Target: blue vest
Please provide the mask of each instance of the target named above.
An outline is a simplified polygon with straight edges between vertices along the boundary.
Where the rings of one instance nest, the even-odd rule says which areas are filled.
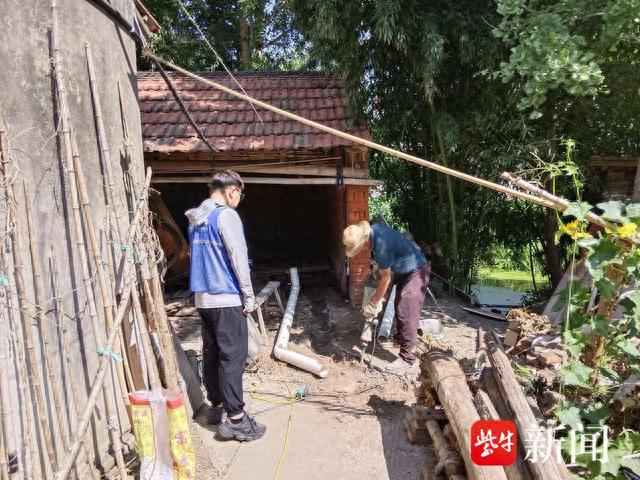
[[[206,292],[212,294],[240,294],[239,283],[234,271],[226,248],[219,230],[219,217],[226,207],[216,207],[209,215],[206,222],[200,225],[189,225],[190,257],[190,288],[193,293]]]

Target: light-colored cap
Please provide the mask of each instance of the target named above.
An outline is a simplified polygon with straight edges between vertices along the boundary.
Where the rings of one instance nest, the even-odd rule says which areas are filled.
[[[362,221],[349,226],[344,230],[343,237],[343,243],[345,247],[347,257],[351,258],[358,254],[366,244],[369,239],[371,231],[371,227],[368,221]]]

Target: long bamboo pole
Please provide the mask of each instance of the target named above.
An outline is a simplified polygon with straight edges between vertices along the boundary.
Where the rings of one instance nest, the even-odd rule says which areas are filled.
[[[71,202],[71,212],[73,220],[73,240],[75,247],[75,251],[78,256],[82,279],[91,327],[93,332],[94,344],[97,350],[99,331],[97,313],[93,288],[93,281],[88,266],[88,262],[84,240],[74,168],[71,136],[72,132],[68,116],[66,93],[66,88],[62,79],[62,66],[57,39],[58,24],[57,17],[57,5],[56,0],[51,0],[50,4],[52,21],[50,38],[51,48],[51,70],[57,103],[58,123],[59,121],[58,131],[63,167],[66,173],[65,178],[69,183],[68,189]],[[92,456],[93,460],[98,452],[93,451]],[[98,435],[93,424],[94,434]],[[88,389],[88,378],[86,381]],[[75,389],[76,384],[72,382]],[[70,201],[65,198],[65,202]]]
[[[5,405],[4,388],[4,367],[0,367],[0,442],[0,480],[9,480],[8,457],[8,448],[7,425],[8,425],[7,412]]]
[[[88,427],[98,396],[104,382],[107,369],[110,362],[109,356],[103,356],[100,361],[100,365],[85,408],[83,412],[76,436],[69,453],[62,463],[60,470],[56,475],[56,480],[65,480],[78,454],[84,436]],[[111,349],[117,337],[121,324],[127,313],[132,291],[135,286],[134,282],[127,282],[129,261],[125,265],[123,281],[126,285],[123,291],[117,313],[104,349]],[[127,238],[128,243],[133,241],[138,224],[143,211],[143,206],[147,199],[147,195],[142,195],[139,200],[128,231]],[[147,191],[151,178],[151,169],[148,168],[145,185],[145,192]]]
[[[8,480],[9,476],[7,452],[8,450],[8,440],[7,431],[8,422],[6,416],[8,413],[4,403],[5,399],[4,394],[4,368],[0,365],[0,423],[2,447],[0,450],[0,470],[3,480]],[[8,164],[8,150],[5,155],[4,145],[5,135],[4,131],[0,130],[0,160],[2,167],[3,180],[7,182],[8,180],[6,175]],[[7,321],[7,326],[12,329],[11,307],[10,298],[11,293],[7,287],[4,297],[7,302],[1,306],[6,307]],[[4,248],[0,253],[0,272],[7,272],[7,265]],[[5,196],[5,218],[7,230],[9,227],[9,197]],[[7,352],[11,351],[12,346],[8,340],[7,345]],[[14,351],[14,363],[17,360]],[[17,378],[18,387],[21,379]]]
[[[59,470],[55,475],[56,480],[64,480],[68,477],[69,473],[75,462],[91,419],[96,402],[104,384],[108,368],[111,363],[111,358],[108,354],[101,357],[100,363],[93,385],[80,421],[77,434],[68,454],[63,461]],[[133,284],[129,283],[124,290],[117,314],[106,342],[104,349],[112,349],[118,334],[122,321],[127,313]],[[126,474],[123,478],[127,478]]]
[[[570,203],[568,200],[557,196],[519,177],[517,177],[508,172],[502,172],[501,177],[523,189],[546,200],[555,204],[557,210],[564,211],[569,207]],[[591,212],[587,212],[586,217],[590,222],[603,227],[609,227],[612,225],[601,217]]]
[[[213,87],[235,97],[246,101],[252,104],[311,127],[352,142],[425,167],[504,194],[519,198],[550,208],[556,208],[556,204],[542,198],[477,177],[443,166],[377,143],[327,126],[292,113],[234,90],[214,81],[202,77],[172,63],[152,53],[147,48],[144,53],[147,57],[193,79]]]
[[[21,399],[21,421],[23,452],[23,472],[25,480],[32,480],[33,472],[38,470],[38,464],[32,452],[33,446],[32,420],[33,410],[30,387],[28,389],[28,369],[24,346],[22,343],[21,326],[17,323],[11,325],[16,332],[12,337],[12,346],[16,361],[16,371],[18,388]],[[10,162],[9,157],[9,148],[5,131],[0,129],[0,153],[6,205],[5,229],[8,234],[16,227],[12,224],[14,203],[9,184],[10,180],[9,169]],[[3,270],[8,271],[9,265],[4,248],[1,253]],[[20,308],[20,297],[16,286],[16,297]],[[22,309],[18,308],[20,318],[23,313]],[[8,311],[11,317],[11,304]],[[8,298],[9,303],[12,298],[10,294]]]
[[[88,250],[92,253],[97,278],[98,288],[101,298],[106,329],[110,329],[114,323],[113,316],[113,305],[107,282],[102,256],[97,244],[96,232],[90,207],[85,178],[83,174],[77,146],[74,138],[72,137],[72,154],[78,189],[78,196],[80,200],[80,212],[84,221],[86,236],[84,240],[88,239]],[[105,404],[108,418],[111,425],[109,429],[116,462],[121,478],[127,478],[127,472],[122,450],[119,427],[117,432],[115,423],[120,424],[117,412],[118,408],[112,390],[112,384],[106,383],[106,393],[108,398]],[[127,395],[126,383],[121,365],[116,365],[112,367],[115,371],[124,395]],[[99,335],[97,339],[102,349],[105,335],[102,329],[98,327]],[[119,341],[114,347],[116,354],[121,355]]]
[[[37,327],[41,336],[42,352],[41,352],[43,371],[49,376],[49,390],[53,399],[54,409],[49,432],[53,457],[56,462],[51,465],[55,471],[60,459],[59,449],[55,442],[55,432],[58,431],[62,442],[64,435],[61,417],[62,413],[62,408],[58,382],[53,367],[48,363],[51,356],[47,326],[43,325],[44,295],[44,287],[42,281],[42,271],[40,263],[41,256],[37,241],[32,234],[32,223],[31,208],[29,202],[29,196],[27,192],[26,182],[23,181],[24,210],[25,214],[27,237],[29,248],[32,271],[33,286],[35,305],[35,316]],[[45,410],[39,413],[48,416],[45,402]],[[43,388],[45,387],[43,380]]]
[[[35,350],[35,343],[33,335],[31,314],[32,310],[27,297],[27,292],[24,280],[24,268],[22,258],[19,251],[19,246],[24,244],[22,237],[21,227],[16,210],[16,195],[12,184],[6,183],[7,200],[9,204],[9,214],[11,218],[12,227],[9,232],[13,261],[14,277],[20,314],[23,345],[26,353],[25,357],[28,383],[33,397],[40,427],[39,433],[42,441],[41,462],[42,473],[46,475],[48,465],[53,465],[55,461],[53,450],[53,443],[46,410],[46,402],[43,389],[43,381]],[[6,145],[6,136],[3,135],[3,156],[6,162],[3,166],[7,167],[10,159],[8,153],[10,149]]]
[[[78,407],[80,400],[80,395],[77,388],[77,382],[69,381],[69,372],[71,372],[71,363],[68,353],[69,347],[68,343],[69,337],[64,326],[64,305],[59,284],[59,276],[57,262],[54,253],[53,245],[51,249],[49,260],[49,267],[51,278],[51,289],[54,300],[54,311],[59,338],[59,346],[60,368],[65,369],[67,373],[62,378],[61,387],[65,393],[66,401],[67,425],[68,431],[64,445],[65,452],[69,452],[70,440],[77,428]],[[93,460],[90,455],[85,446],[83,445],[81,453],[83,459],[89,469],[91,478],[95,478],[96,474],[93,470]],[[80,480],[80,474],[76,464],[75,476]]]
[[[66,91],[61,78],[61,66],[56,38],[57,28],[57,9],[56,0],[51,0],[52,26],[51,34],[53,47],[52,52],[52,70],[59,108],[63,148],[66,154],[66,162],[71,195],[77,248],[82,268],[87,299],[97,348],[102,348],[105,344],[99,340],[105,337],[104,332],[98,325],[92,281],[88,270],[87,253],[82,227],[82,216],[79,201],[79,188],[75,172],[75,166],[79,164],[79,157],[72,134],[69,113],[66,100]],[[122,478],[126,478],[126,468],[122,454],[122,449],[120,437],[120,432],[110,426],[109,431],[112,447],[119,470],[125,474]],[[110,423],[120,420],[114,414],[114,409],[117,408],[110,384],[101,382],[101,387],[104,386],[103,393],[107,418]],[[93,409],[89,412],[91,417],[93,413]]]

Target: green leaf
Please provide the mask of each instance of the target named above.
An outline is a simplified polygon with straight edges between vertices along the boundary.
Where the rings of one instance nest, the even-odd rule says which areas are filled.
[[[624,460],[624,456],[628,453],[615,448],[609,448],[607,453],[608,455],[608,462],[600,462],[600,473],[607,474],[607,473],[615,476],[617,475]]]
[[[597,244],[591,247],[587,262],[587,267],[595,282],[604,277],[604,267],[613,261],[618,256],[618,248],[614,242],[607,238],[602,238]]]
[[[625,209],[626,215],[628,217],[632,219],[640,218],[640,203],[631,203],[633,204],[628,204]]]
[[[634,358],[640,358],[640,350],[639,350],[636,342],[629,338],[627,338],[617,344],[618,348],[628,355]]]
[[[601,402],[597,402],[596,404],[590,405],[586,407],[585,411],[582,412],[582,416],[589,421],[590,424],[597,425],[603,425],[608,418],[610,414],[609,407]]]
[[[589,378],[593,370],[593,369],[587,366],[578,360],[575,360],[561,368],[560,373],[564,384],[568,386],[588,386]]]
[[[575,430],[581,430],[582,424],[580,413],[580,409],[574,406],[570,407],[561,409],[556,412],[556,415],[561,424],[569,427]]]
[[[614,283],[606,277],[602,277],[602,278],[598,280],[595,284],[601,296],[609,299],[613,298],[616,294],[617,289]]]
[[[587,215],[593,206],[586,202],[571,202],[561,215],[566,216],[572,216],[579,220],[584,220]]]
[[[608,318],[603,315],[594,315],[591,319],[590,323],[593,331],[598,335],[605,337],[609,335],[609,331],[610,321]]]
[[[604,211],[601,215],[604,219],[616,222],[622,222],[624,219],[623,214],[622,216],[623,203],[619,201],[610,201],[597,204],[597,207]]]

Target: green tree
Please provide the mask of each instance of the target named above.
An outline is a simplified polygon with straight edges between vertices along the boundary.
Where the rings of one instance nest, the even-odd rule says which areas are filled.
[[[378,141],[482,177],[496,179],[501,171],[534,171],[537,180],[550,187],[549,179],[536,165],[563,162],[565,138],[577,141],[576,160],[584,167],[593,153],[615,154],[638,151],[636,63],[634,59],[637,23],[632,13],[637,0],[613,1],[566,0],[561,2],[516,0],[441,2],[375,0],[342,3],[334,0],[291,0],[297,25],[312,45],[311,56],[322,68],[342,72],[350,87],[355,104],[367,118]],[[450,260],[450,269],[459,282],[469,283],[480,258],[488,256],[496,243],[521,252],[533,245],[542,245],[544,264],[554,284],[560,280],[566,265],[563,247],[556,242],[558,225],[555,215],[425,170],[374,153],[371,172],[385,180],[388,203],[419,240],[443,242]],[[587,181],[585,195],[597,194],[596,182]],[[558,182],[557,192],[572,194]],[[583,50],[570,52],[572,46]]]
[[[302,67],[305,59],[303,38],[293,26],[290,13],[283,0],[181,0],[206,37],[222,58],[226,65],[233,70],[246,70],[289,69]],[[172,60],[189,69],[198,71],[223,69],[215,55],[202,40],[200,34],[180,7],[178,0],[147,0],[145,4],[161,25],[161,31],[154,41],[152,47],[159,55]]]

